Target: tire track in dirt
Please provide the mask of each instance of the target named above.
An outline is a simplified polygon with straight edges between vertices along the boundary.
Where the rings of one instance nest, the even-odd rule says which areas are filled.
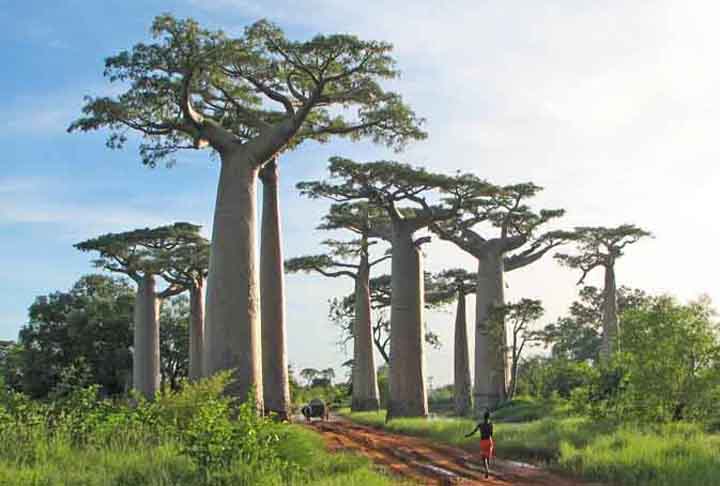
[[[422,484],[435,485],[456,485],[471,486],[475,485],[518,486],[568,486],[573,485],[598,486],[597,483],[588,483],[556,475],[536,467],[520,463],[495,459],[491,465],[490,478],[485,479],[480,457],[465,450],[443,445],[437,445],[426,439],[395,434],[354,423],[342,418],[334,417],[329,421],[315,421],[308,425],[322,435],[331,451],[347,451],[361,454],[392,473]]]

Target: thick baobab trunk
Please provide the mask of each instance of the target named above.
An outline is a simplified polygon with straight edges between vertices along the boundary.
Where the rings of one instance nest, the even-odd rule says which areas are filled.
[[[618,328],[617,305],[617,296],[614,270],[614,266],[611,264],[605,267],[605,276],[603,296],[602,329],[602,340],[600,352],[600,359],[603,361],[608,361],[616,349],[619,330]]]
[[[258,410],[262,410],[262,378],[257,260],[256,251],[256,193],[257,169],[247,160],[241,156],[244,152],[223,155],[214,216],[206,299],[205,343],[203,355],[203,375],[208,376],[222,370],[233,370],[233,379],[226,391],[244,401],[250,392],[254,392]]]
[[[388,417],[425,417],[428,413],[428,408],[425,384],[423,342],[424,329],[423,314],[424,289],[422,255],[413,241],[411,232],[401,227],[394,227],[392,237],[391,324],[390,359]]]
[[[138,283],[134,314],[134,340],[133,363],[133,388],[139,392],[147,399],[153,399],[160,386],[160,365],[159,314],[160,300],[156,297],[155,286],[155,277],[151,274],[145,274]]]
[[[352,401],[351,406],[353,411],[367,411],[379,409],[379,395],[373,350],[371,314],[369,283],[369,271],[368,256],[364,254],[360,263],[355,283],[355,308],[354,333],[354,343],[352,385]]]
[[[190,320],[189,343],[189,379],[192,381],[198,380],[203,376],[202,371],[202,364],[204,333],[204,298],[203,294],[204,286],[204,279],[201,279],[190,288]]]
[[[261,229],[260,274],[261,301],[262,355],[263,390],[265,411],[277,413],[281,419],[287,419],[290,411],[290,398],[288,374],[284,309],[284,276],[279,208],[278,179],[277,165],[274,159],[261,170],[261,177],[263,184],[263,207]]]
[[[476,301],[475,375],[475,383],[474,392],[476,412],[481,413],[487,408],[494,409],[506,398],[508,382],[507,343],[507,334],[505,329],[504,320],[494,319],[493,310],[498,307],[504,305],[504,280],[503,257],[502,252],[489,252],[482,257],[478,259],[478,267]]]
[[[459,289],[455,326],[454,373],[454,395],[455,413],[459,416],[465,416],[471,413],[472,408],[471,391],[472,393],[469,356],[469,346],[467,334],[466,307],[466,297],[463,291]]]

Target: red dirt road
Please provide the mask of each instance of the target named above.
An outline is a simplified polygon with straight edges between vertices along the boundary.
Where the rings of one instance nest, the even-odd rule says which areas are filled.
[[[583,482],[559,476],[529,465],[495,459],[491,465],[490,479],[485,479],[479,455],[457,448],[435,444],[425,439],[393,434],[380,430],[350,422],[334,416],[330,422],[313,421],[311,427],[322,435],[331,451],[347,451],[362,454],[392,473],[421,484],[436,485],[464,485],[563,486],[578,485],[591,486],[591,483]]]

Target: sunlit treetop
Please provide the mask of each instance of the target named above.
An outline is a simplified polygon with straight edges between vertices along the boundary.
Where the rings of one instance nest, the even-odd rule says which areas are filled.
[[[476,186],[468,184],[468,180],[475,177],[470,175],[453,176],[429,172],[425,169],[393,161],[380,161],[364,163],[358,163],[342,157],[331,157],[329,167],[330,179],[297,183],[297,187],[303,195],[313,198],[325,197],[337,202],[351,202],[362,201],[385,211],[390,221],[402,222],[413,230],[425,227],[433,222],[454,217],[475,194]],[[444,195],[454,195],[440,200],[440,190]],[[427,201],[434,194],[436,199]]]
[[[193,248],[206,248],[207,244],[199,234],[200,226],[182,222],[154,228],[144,228],[121,233],[110,233],[75,244],[74,247],[84,252],[95,251],[99,253],[99,258],[93,261],[95,265],[108,271],[122,273],[139,282],[145,274],[160,275],[171,283],[167,291],[170,296],[183,290],[184,286],[172,281],[172,275],[179,271],[185,272],[194,266],[200,267],[203,263],[202,257],[198,257]],[[180,269],[173,266],[178,265]]]
[[[111,131],[106,144],[112,148],[123,147],[130,131],[137,131],[143,138],[139,151],[144,163],[154,167],[160,161],[172,162],[175,151],[209,146],[223,154],[245,145],[258,166],[277,152],[294,147],[307,139],[324,142],[334,135],[355,139],[368,138],[400,150],[408,141],[427,137],[420,127],[422,122],[396,93],[384,89],[380,82],[399,76],[389,43],[362,40],[352,35],[318,35],[309,40],[297,41],[288,39],[279,27],[265,20],[249,25],[239,37],[232,37],[222,31],[205,29],[192,19],[177,19],[170,15],[155,17],[151,30],[153,42],[136,44],[133,48],[106,59],[104,76],[124,89],[118,96],[87,97],[82,116],[70,125],[69,131],[107,128]]]
[[[464,295],[475,293],[477,282],[477,274],[460,268],[452,268],[432,275],[426,282],[426,298],[430,298],[431,301],[445,302],[453,300],[460,292]]]
[[[443,239],[453,242],[465,251],[479,258],[489,251],[497,251],[504,254],[505,270],[511,270],[525,266],[539,259],[551,249],[567,241],[571,237],[568,231],[556,231],[540,232],[541,227],[547,223],[564,215],[564,209],[546,209],[534,210],[525,201],[537,195],[542,188],[532,183],[524,183],[500,186],[491,184],[485,181],[468,177],[464,183],[470,188],[474,188],[474,196],[465,198],[463,209],[458,218],[453,218],[433,224],[430,228]],[[525,247],[521,252],[509,253]]]
[[[597,267],[612,268],[616,260],[622,256],[625,247],[633,244],[646,237],[652,237],[651,233],[632,224],[626,224],[615,227],[576,227],[571,235],[571,239],[575,244],[578,250],[576,254],[556,253],[555,257],[560,263],[571,268],[579,269],[583,272],[578,284],[582,284],[590,271]]]
[[[389,251],[377,259],[370,259],[369,248],[378,242],[377,238],[387,238],[387,218],[384,212],[365,203],[353,203],[333,204],[318,229],[329,230],[347,229],[359,237],[355,239],[347,240],[326,239],[322,243],[328,250],[323,254],[305,256],[288,259],[285,263],[285,270],[290,273],[315,271],[329,277],[344,276],[355,278],[363,264],[369,268],[389,258]]]

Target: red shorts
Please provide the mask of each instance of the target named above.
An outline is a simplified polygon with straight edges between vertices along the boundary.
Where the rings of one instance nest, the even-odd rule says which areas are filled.
[[[481,456],[484,458],[490,459],[494,457],[494,443],[492,439],[485,439],[480,441],[480,446]]]

